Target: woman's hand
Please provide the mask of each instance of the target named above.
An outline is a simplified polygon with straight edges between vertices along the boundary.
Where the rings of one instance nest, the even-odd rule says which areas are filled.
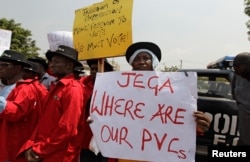
[[[195,122],[196,120],[197,126],[198,131],[202,131],[202,133],[207,132],[209,128],[211,122],[208,116],[204,113],[200,111],[196,111],[198,112],[194,112]]]

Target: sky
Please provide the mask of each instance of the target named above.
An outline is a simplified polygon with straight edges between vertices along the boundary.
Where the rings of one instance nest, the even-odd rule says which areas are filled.
[[[234,56],[239,53],[244,52],[250,52],[250,42],[247,34],[248,30],[246,23],[250,18],[244,12],[245,5],[243,0],[153,0],[133,0],[132,28],[133,36],[133,42],[144,41],[150,41],[156,43],[161,48],[162,54],[162,59],[158,68],[176,66],[183,68],[206,68],[207,64],[224,56],[229,55]],[[22,27],[31,31],[33,40],[36,40],[37,46],[41,49],[40,54],[45,53],[49,49],[49,45],[47,37],[47,33],[54,31],[72,31],[75,14],[75,10],[80,9],[101,1],[102,0],[10,0],[1,0],[0,11],[0,18],[14,19],[16,23],[21,23]],[[119,62],[121,70],[132,70],[124,57],[116,57],[112,60]]]

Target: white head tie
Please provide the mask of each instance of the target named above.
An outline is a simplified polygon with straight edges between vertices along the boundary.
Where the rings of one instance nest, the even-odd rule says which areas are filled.
[[[159,63],[159,61],[155,54],[151,51],[147,49],[139,49],[135,51],[131,56],[129,60],[129,63],[132,67],[132,64],[135,58],[139,53],[144,52],[145,52],[151,55],[152,57],[152,65],[153,69],[155,69]]]

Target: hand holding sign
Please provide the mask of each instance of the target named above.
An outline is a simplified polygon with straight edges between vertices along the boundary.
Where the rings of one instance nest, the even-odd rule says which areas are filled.
[[[169,161],[190,161],[194,160],[195,147],[196,141],[196,126],[193,114],[197,107],[197,77],[195,73],[189,73],[187,77],[184,73],[167,73],[150,71],[134,71],[130,72],[121,72],[99,73],[96,80],[90,108],[91,116],[94,121],[90,126],[93,132],[98,145],[103,155],[109,157],[162,162]]]

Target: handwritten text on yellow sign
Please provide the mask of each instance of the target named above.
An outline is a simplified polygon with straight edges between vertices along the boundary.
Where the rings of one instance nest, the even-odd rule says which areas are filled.
[[[133,0],[106,0],[102,2],[94,4],[94,5],[76,10],[73,31],[73,39],[75,48],[79,51],[79,59],[81,60],[95,58],[102,58],[106,57],[123,56],[127,48],[132,42],[132,31],[131,26],[132,8]]]

